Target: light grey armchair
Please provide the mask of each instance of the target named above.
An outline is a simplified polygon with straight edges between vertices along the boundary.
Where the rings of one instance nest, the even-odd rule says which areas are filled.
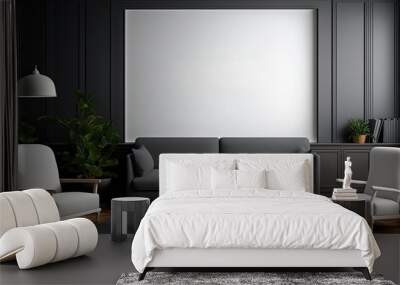
[[[375,221],[379,220],[396,219],[400,219],[400,148],[390,147],[376,147],[371,150],[370,154],[369,173],[367,181],[356,180],[352,180],[353,184],[365,185],[364,193],[359,195],[369,201],[370,208],[368,217],[372,226],[373,226]],[[337,179],[338,182],[342,182],[342,179]]]
[[[99,201],[99,197],[97,193],[79,192],[62,192],[58,169],[54,153],[48,146],[37,144],[20,144],[18,147],[18,171],[17,184],[18,190],[23,190],[33,188],[41,188],[49,191],[52,195],[55,201],[59,211],[61,219],[68,219],[94,213],[98,215],[101,211]]]

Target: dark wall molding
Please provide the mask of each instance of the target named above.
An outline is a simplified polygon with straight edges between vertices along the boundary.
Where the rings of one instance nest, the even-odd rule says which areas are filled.
[[[73,91],[79,89],[94,93],[94,99],[100,114],[111,120],[123,136],[125,128],[124,123],[124,90],[125,84],[124,63],[124,23],[125,9],[240,9],[308,8],[317,10],[318,35],[317,70],[318,142],[342,142],[344,137],[343,130],[348,118],[353,114],[366,118],[370,118],[381,114],[400,115],[399,74],[399,2],[395,0],[240,0],[170,0],[166,1],[152,0],[62,0],[58,1],[44,0],[17,0],[17,19],[19,38],[19,76],[30,73],[35,63],[43,73],[49,75],[55,82],[59,98],[55,99],[20,100],[20,115],[32,123],[40,115],[51,115],[68,116],[76,113]],[[52,142],[61,142],[65,139],[61,131],[53,126],[44,126],[41,122],[38,135],[43,139]],[[393,29],[393,35],[384,34],[382,38],[390,43],[377,43],[374,37],[374,28],[380,30]],[[394,67],[385,68],[390,56],[382,56],[377,50],[387,48],[394,50]],[[356,65],[348,65],[346,59],[355,54]],[[356,80],[352,80],[343,75],[350,70],[356,75]],[[394,13],[384,21],[381,21],[385,13]],[[385,75],[376,74],[378,69],[384,69]],[[385,21],[393,19],[393,28]],[[393,86],[388,86],[382,80],[390,81]],[[379,56],[384,63],[374,62]],[[359,45],[361,49],[361,56],[356,52]]]
[[[364,4],[364,13],[365,21],[364,19],[365,27],[365,35],[364,33],[365,38],[364,40],[365,44],[364,48],[365,56],[365,105],[364,118],[367,119],[373,118],[373,97],[372,92],[373,94],[372,87],[373,77],[372,73],[373,69],[372,62],[372,26],[373,20],[372,16],[373,10],[371,1],[366,1]]]
[[[400,62],[400,1],[396,0],[395,2],[394,0],[394,37],[395,49],[395,53],[394,64],[395,62],[394,79],[395,83],[394,90],[394,94],[396,94],[394,99],[395,113],[395,117],[400,117],[400,88],[399,90],[400,78],[399,68]]]
[[[367,33],[366,25],[364,25],[364,11],[366,8],[366,1],[362,0],[334,0],[332,3],[332,50],[333,48],[332,57],[332,118],[332,138],[333,142],[341,142],[345,135],[345,131],[343,127],[351,116],[364,117],[365,110],[364,105],[367,105],[368,100],[365,96],[367,89],[364,78],[367,74],[365,72],[367,54],[364,43],[364,33]]]
[[[399,4],[397,0],[332,0],[332,7],[333,22],[332,31],[333,38],[332,45],[333,49],[332,56],[332,102],[333,107],[332,142],[343,142],[345,138],[345,129],[349,119],[354,118],[362,118],[366,119],[399,116],[400,97],[398,88],[399,80],[398,68],[399,62],[398,30]]]

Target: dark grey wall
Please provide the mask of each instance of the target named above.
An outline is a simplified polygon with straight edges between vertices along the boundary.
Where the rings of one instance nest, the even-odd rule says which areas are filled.
[[[372,35],[372,84],[372,116],[384,117],[398,115],[398,109],[395,104],[397,98],[392,95],[399,92],[395,88],[395,80],[394,76],[395,68],[397,69],[398,62],[395,63],[394,58],[398,56],[398,51],[395,56],[395,46],[398,39],[394,37],[395,33],[395,23],[399,14],[395,15],[396,5],[398,5],[398,1],[375,1],[372,5],[372,18],[373,26],[370,32]]]
[[[344,135],[343,130],[349,118],[356,117],[368,118],[400,115],[400,96],[398,90],[399,75],[398,71],[399,5],[397,0],[268,0],[261,1],[221,0],[204,1],[196,0],[171,0],[165,1],[145,0],[17,0],[17,19],[19,38],[19,76],[25,75],[31,72],[34,64],[38,64],[39,70],[53,79],[57,87],[58,99],[20,99],[20,117],[38,125],[40,137],[42,141],[60,142],[64,140],[63,132],[52,126],[46,126],[43,122],[37,124],[35,120],[40,115],[72,115],[76,112],[73,95],[73,91],[78,88],[95,94],[95,103],[100,114],[113,121],[114,125],[123,133],[124,108],[124,8],[315,8],[318,12],[318,142],[342,142]]]
[[[351,118],[357,117],[362,118],[364,115],[364,73],[365,66],[364,61],[365,57],[364,44],[364,5],[363,1],[355,1],[349,2],[339,1],[335,1],[333,9],[334,16],[333,27],[333,49],[334,53],[333,58],[333,94],[336,99],[336,104],[334,104],[336,119],[334,122],[336,131],[333,135],[334,139],[341,138],[345,136],[343,128]]]
[[[356,117],[367,119],[377,117],[388,117],[399,116],[399,94],[398,85],[399,77],[398,72],[399,54],[398,41],[399,2],[387,0],[336,0],[332,2],[333,16],[333,84],[332,88],[333,110],[333,142],[342,142],[345,136],[344,129],[349,119]]]
[[[111,116],[110,63],[110,0],[37,0],[33,1],[27,0],[17,0],[17,6],[18,54],[18,75],[22,76],[32,72],[34,64],[38,65],[40,72],[51,77],[55,83],[58,97],[53,99],[19,99],[20,118],[38,126],[40,139],[46,142],[61,142],[65,140],[65,133],[52,124],[48,125],[42,121],[38,123],[35,118],[45,115],[70,116],[76,113],[75,100],[73,96],[74,90],[79,89],[93,93],[98,112],[109,120]]]

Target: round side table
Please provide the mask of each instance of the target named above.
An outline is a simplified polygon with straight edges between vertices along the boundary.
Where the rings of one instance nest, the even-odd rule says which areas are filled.
[[[127,223],[128,219],[127,215],[128,211],[130,214],[129,221],[133,221],[132,224],[135,233],[150,204],[150,199],[141,197],[122,197],[120,198],[113,198],[111,201],[111,237],[113,241],[122,241],[126,239],[127,231],[128,227]]]

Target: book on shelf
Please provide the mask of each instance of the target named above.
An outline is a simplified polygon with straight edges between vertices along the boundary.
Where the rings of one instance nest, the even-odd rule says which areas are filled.
[[[372,143],[377,143],[381,141],[383,125],[383,120],[381,119],[370,119],[369,122],[370,135],[372,138]]]
[[[382,142],[385,143],[398,143],[400,140],[399,118],[385,118],[387,119],[383,119],[383,133]]]
[[[378,118],[369,119],[368,122],[370,133],[370,143],[400,143],[400,118],[396,117],[394,118],[390,118],[376,119]]]

